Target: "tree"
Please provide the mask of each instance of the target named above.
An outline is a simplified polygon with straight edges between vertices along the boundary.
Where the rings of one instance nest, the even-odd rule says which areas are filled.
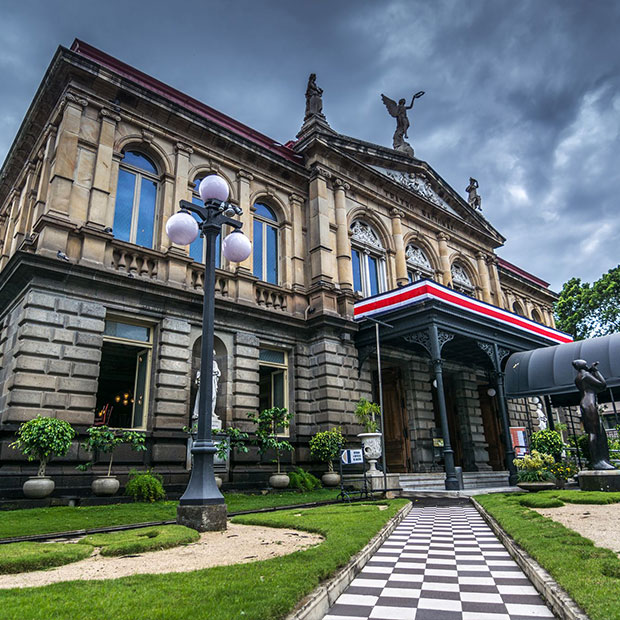
[[[558,328],[570,334],[577,340],[586,338],[606,335],[620,330],[620,264],[604,274],[592,284],[582,281],[578,278],[572,278],[564,284],[558,300],[555,305],[555,312],[556,324]]]

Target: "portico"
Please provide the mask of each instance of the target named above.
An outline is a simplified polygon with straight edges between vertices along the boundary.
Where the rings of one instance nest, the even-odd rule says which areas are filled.
[[[510,437],[511,411],[504,392],[504,364],[511,353],[572,341],[569,335],[453,290],[430,280],[421,281],[360,301],[355,306],[355,319],[361,322],[356,341],[361,361],[371,361],[376,353],[375,323],[363,319],[374,318],[391,327],[379,324],[384,400],[386,459],[389,472],[433,471],[442,466],[446,474],[445,487],[449,490],[459,489],[455,466],[467,471],[508,470],[510,485],[517,481],[513,463],[514,451]]]

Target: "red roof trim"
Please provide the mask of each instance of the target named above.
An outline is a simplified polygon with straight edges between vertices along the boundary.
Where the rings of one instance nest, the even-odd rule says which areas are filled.
[[[75,39],[70,49],[75,52],[160,95],[252,142],[290,161],[298,164],[302,163],[303,158],[286,146],[218,111],[166,84],[95,48],[81,40]]]
[[[549,283],[535,276],[511,263],[497,256],[499,266],[503,267],[508,271],[512,272],[536,284],[545,288],[549,288]]]
[[[354,306],[354,318],[358,320],[365,317],[383,313],[403,307],[413,305],[426,299],[435,299],[483,317],[493,319],[502,323],[545,338],[556,343],[572,342],[572,337],[558,330],[546,326],[497,307],[480,301],[428,280],[423,280],[407,286],[356,302]]]

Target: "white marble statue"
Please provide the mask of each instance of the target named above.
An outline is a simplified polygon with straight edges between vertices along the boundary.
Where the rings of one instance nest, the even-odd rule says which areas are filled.
[[[215,412],[217,393],[221,372],[215,359],[213,359],[212,384],[212,407],[211,411],[212,417],[212,421],[211,428],[219,430],[222,428],[222,422]],[[197,390],[192,417],[192,425],[197,423],[199,416],[199,406],[200,392],[199,388],[200,384],[200,371],[198,371],[196,375],[196,381]]]

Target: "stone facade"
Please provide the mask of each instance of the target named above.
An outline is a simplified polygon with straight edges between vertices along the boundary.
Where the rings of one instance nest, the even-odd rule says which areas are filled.
[[[195,179],[216,172],[228,182],[231,202],[241,207],[244,232],[263,249],[236,266],[222,258],[216,276],[216,359],[222,373],[215,411],[224,424],[252,431],[246,416],[283,386],[278,396],[295,415],[289,438],[296,448],[289,461],[316,469],[309,456],[308,441],[315,432],[340,425],[351,438],[361,430],[352,413],[360,396],[377,399],[374,356],[364,356],[355,345],[354,301],[372,293],[374,273],[380,290],[393,289],[423,275],[480,299],[552,326],[552,294],[543,282],[496,257],[495,250],[505,241],[479,211],[475,211],[423,161],[335,133],[326,123],[307,119],[297,140],[284,146],[76,40],[70,51],[60,47],[0,173],[0,486],[15,490],[33,469],[7,447],[20,423],[40,413],[65,419],[83,433],[101,408],[102,384],[112,382],[114,359],[125,363],[136,351],[134,426],[147,432],[149,449],[144,455],[120,454],[119,473],[136,464],[156,467],[171,485],[182,485],[187,477],[187,432],[196,391],[204,267],[165,235],[165,224],[182,200],[192,200]],[[386,350],[386,368],[400,368],[411,450],[411,470],[426,471],[434,465],[431,431],[437,427],[428,359],[396,350]],[[474,471],[490,468],[477,388],[483,378],[463,366],[452,365],[455,431],[461,438],[463,466]],[[122,204],[121,178],[131,151],[145,156],[156,172],[129,169],[134,176],[156,187],[151,243],[139,244],[141,203]],[[263,483],[271,465],[252,450],[246,455],[232,454],[225,477],[238,485]],[[68,457],[50,466],[66,467],[72,484],[84,489],[88,479],[72,469],[81,457],[77,445]],[[275,278],[265,277],[270,250],[263,238],[272,226],[277,244]],[[115,324],[144,331],[144,341],[110,335]],[[119,209],[128,209],[127,237],[120,234]],[[257,205],[265,205],[274,221],[261,219]],[[512,409],[515,423],[523,420],[518,407]]]

